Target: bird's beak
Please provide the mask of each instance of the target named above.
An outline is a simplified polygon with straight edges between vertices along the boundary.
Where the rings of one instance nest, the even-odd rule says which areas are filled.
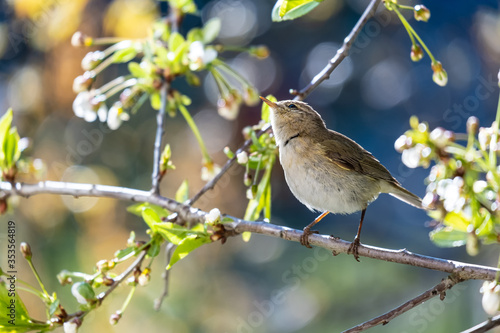
[[[266,97],[259,96],[262,100],[272,108],[276,108],[277,106],[277,104],[265,98]]]

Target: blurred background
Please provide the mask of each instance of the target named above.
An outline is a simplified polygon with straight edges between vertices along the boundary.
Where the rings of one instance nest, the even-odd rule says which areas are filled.
[[[151,284],[140,288],[117,326],[110,326],[108,317],[121,307],[129,288],[120,288],[97,310],[86,317],[81,332],[284,332],[338,332],[377,316],[437,284],[446,274],[363,258],[359,264],[347,255],[332,257],[326,250],[302,248],[299,244],[254,234],[248,244],[237,238],[204,246],[174,266],[170,283],[170,293],[159,313],[153,310],[153,301],[162,290],[163,257],[154,261]],[[434,128],[438,126],[464,133],[467,118],[474,114],[485,127],[494,120],[498,98],[497,74],[500,64],[500,18],[497,1],[480,0],[467,2],[423,1],[432,13],[429,23],[410,22],[448,72],[449,82],[445,88],[434,85],[428,56],[418,63],[410,61],[410,39],[397,17],[380,6],[377,16],[366,25],[348,57],[306,101],[321,113],[329,127],[349,136],[375,155],[405,187],[422,197],[425,193],[425,179],[429,170],[406,168],[394,148],[394,141],[409,128],[409,117],[414,114]],[[165,12],[166,5],[152,0],[9,0],[0,3],[0,115],[12,106],[19,133],[33,141],[29,153],[47,165],[41,179],[116,185],[148,190],[150,183],[156,114],[146,105],[117,131],[110,131],[105,124],[89,123],[74,116],[71,105],[75,95],[72,90],[73,79],[82,73],[80,62],[89,49],[72,48],[69,38],[78,30],[92,36],[145,37],[149,25]],[[182,32],[215,16],[222,20],[221,43],[236,45],[266,44],[272,56],[260,61],[243,54],[228,62],[257,86],[262,95],[273,94],[279,99],[291,98],[287,90],[303,88],[333,56],[369,2],[360,0],[325,1],[308,15],[293,22],[271,23],[272,0],[216,0],[196,1],[201,15],[186,17]],[[48,289],[58,294],[69,313],[78,310],[69,286],[61,287],[55,277],[62,269],[91,272],[97,260],[112,258],[115,251],[125,247],[130,231],[135,230],[139,239],[147,239],[143,220],[126,212],[129,202],[91,198],[76,199],[42,194],[28,199],[17,199],[15,210],[0,217],[3,248],[9,218],[17,223],[17,242],[26,241],[32,245],[34,260]],[[403,248],[426,255],[496,266],[499,252],[497,246],[484,247],[477,257],[469,257],[463,248],[441,249],[429,241],[428,215],[384,194],[368,208],[362,237],[363,243],[388,248]],[[435,298],[382,327],[373,328],[370,332],[452,332],[462,330],[488,318],[481,307],[480,281],[470,281],[452,288],[443,302]],[[220,166],[227,160],[221,150],[226,146],[236,149],[242,142],[241,129],[260,120],[260,106],[244,108],[236,121],[227,121],[216,113],[217,92],[209,75],[199,89],[176,82],[177,88],[194,99],[190,108],[211,153]],[[172,145],[172,157],[177,169],[168,173],[162,183],[161,194],[172,197],[183,180],[188,178],[191,196],[201,188],[201,155],[194,137],[181,117],[167,119],[165,140]],[[217,186],[196,204],[205,211],[215,207],[230,215],[243,216],[247,201],[242,183],[244,168],[236,165]],[[316,217],[291,195],[278,164],[273,173],[273,223],[301,229]],[[330,215],[317,227],[321,232],[352,240],[360,217],[359,213],[347,216]],[[38,300],[23,294],[32,317],[44,319],[44,309]],[[17,261],[21,279],[35,283],[25,261]],[[110,79],[127,71],[126,65],[114,65],[106,72]]]

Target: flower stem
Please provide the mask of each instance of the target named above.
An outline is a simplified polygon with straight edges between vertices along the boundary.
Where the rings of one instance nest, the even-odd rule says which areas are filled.
[[[426,45],[408,22],[400,12],[396,6],[393,6],[394,10],[409,33],[413,44],[415,44],[414,39],[411,37],[413,36],[416,38],[419,43],[424,49],[429,56],[432,64],[436,63],[436,61],[434,57]]]
[[[197,140],[199,145],[202,152],[203,158],[205,162],[211,162],[212,160],[208,153],[200,132],[196,124],[191,116],[191,115],[185,106],[181,104],[178,104],[178,108],[181,113],[195,136],[196,140]]]

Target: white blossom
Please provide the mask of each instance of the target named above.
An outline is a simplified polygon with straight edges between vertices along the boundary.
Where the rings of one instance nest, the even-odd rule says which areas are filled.
[[[237,162],[242,165],[246,164],[248,161],[248,155],[246,151],[243,151],[237,154]]]
[[[206,223],[213,225],[219,222],[221,217],[221,213],[219,209],[217,208],[213,208],[205,217]]]
[[[115,130],[119,128],[123,121],[128,121],[130,118],[129,114],[125,112],[121,104],[122,103],[117,102],[110,108],[108,113],[107,116],[107,123],[109,128],[113,130]]]
[[[206,48],[201,41],[195,41],[190,45],[188,55],[188,59],[190,63],[189,66],[190,70],[194,71],[199,69],[210,63],[217,58],[218,53],[212,48]]]
[[[500,286],[494,281],[491,282],[485,281],[479,292],[483,293],[482,304],[483,308],[487,314],[492,315],[496,314],[500,307]]]

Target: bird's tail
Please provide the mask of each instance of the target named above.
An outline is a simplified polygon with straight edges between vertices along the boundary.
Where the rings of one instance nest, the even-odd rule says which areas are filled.
[[[398,184],[390,184],[393,185],[391,190],[386,193],[388,193],[393,196],[403,201],[408,204],[420,209],[423,209],[422,204],[422,199],[416,195],[407,190],[400,185]]]

